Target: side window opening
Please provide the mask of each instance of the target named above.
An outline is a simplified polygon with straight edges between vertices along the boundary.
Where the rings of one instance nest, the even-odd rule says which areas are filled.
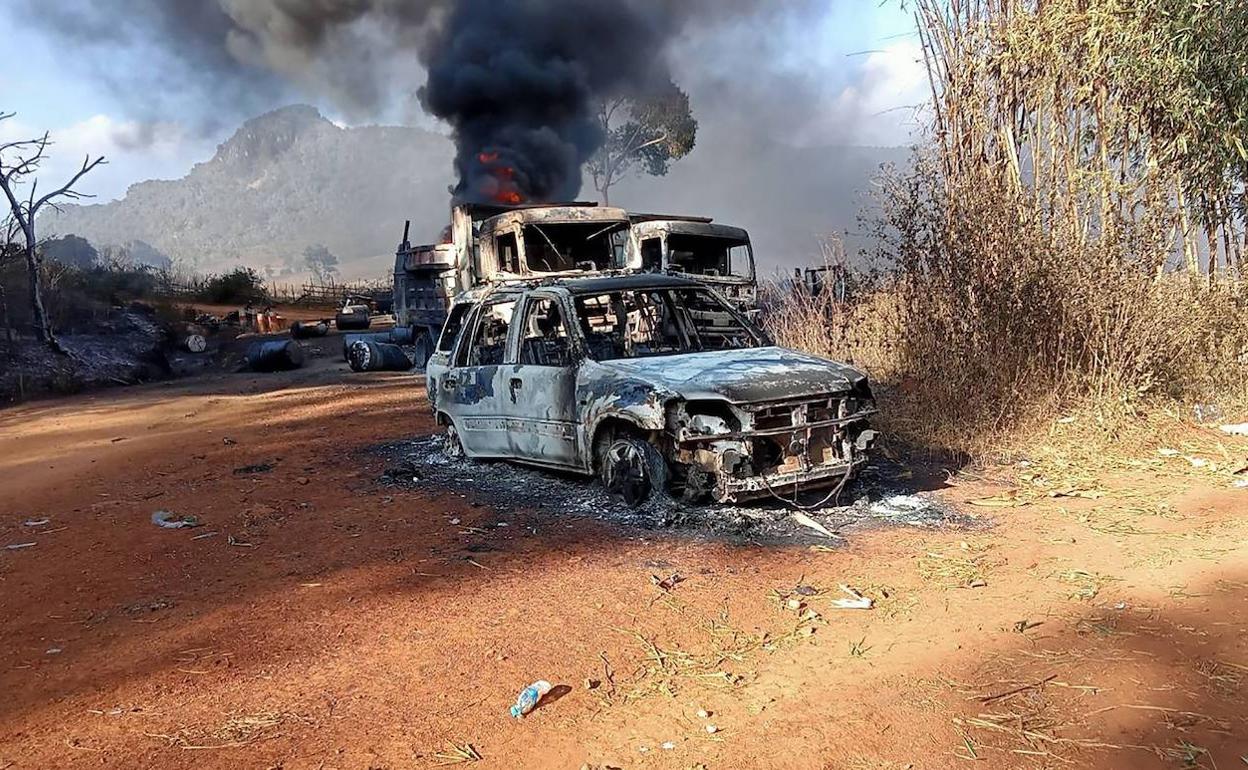
[[[471,305],[467,304],[461,304],[453,307],[443,327],[437,347],[438,352],[450,352],[461,331]]]
[[[529,302],[522,331],[519,362],[523,365],[550,366],[562,367],[571,365],[572,361],[571,341],[562,310],[558,302],[552,298],[537,298]]]
[[[728,260],[729,272],[730,276],[753,279],[754,275],[754,268],[751,256],[751,248],[745,244],[737,244],[729,248]]]
[[[642,240],[640,249],[641,253],[642,269],[647,272],[658,272],[662,270],[661,239],[656,237]]]
[[[458,365],[472,367],[501,365],[504,361],[509,329],[516,302],[512,301],[499,302],[484,306],[478,315],[473,330],[473,335],[470,346],[461,346]]]
[[[496,253],[499,264],[499,269],[505,272],[520,273],[519,259],[516,236],[513,232],[503,235],[497,236],[495,241]]]
[[[598,361],[652,356],[680,352],[686,348],[675,318],[677,310],[666,293],[658,291],[635,291],[589,296],[577,299],[582,328],[591,356]]]

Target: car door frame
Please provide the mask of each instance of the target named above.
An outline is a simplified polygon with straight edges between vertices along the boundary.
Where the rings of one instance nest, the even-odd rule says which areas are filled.
[[[438,409],[438,399],[442,379],[450,370],[456,345],[464,330],[469,327],[479,304],[474,302],[461,300],[453,303],[448,311],[440,333],[433,343],[433,352],[426,363],[425,370],[426,392],[430,407],[436,415]],[[455,331],[454,338],[449,340],[450,346],[443,348],[443,343],[448,331],[451,320],[462,307],[464,316],[460,321],[459,328]]]
[[[438,411],[452,421],[465,454],[472,458],[509,458],[512,454],[506,414],[503,403],[506,364],[516,333],[515,308],[504,346],[503,364],[468,367],[466,362],[488,307],[513,301],[519,310],[521,297],[517,295],[499,295],[483,298],[472,312],[451,353],[449,365],[438,386]]]
[[[583,470],[583,435],[577,398],[578,372],[585,353],[575,327],[576,316],[566,293],[545,288],[537,288],[525,293],[513,317],[512,345],[507,357],[503,406],[507,413],[514,457],[518,460],[538,465]],[[570,347],[570,361],[565,367],[521,363],[522,341],[530,310],[543,300],[553,301],[561,314]]]

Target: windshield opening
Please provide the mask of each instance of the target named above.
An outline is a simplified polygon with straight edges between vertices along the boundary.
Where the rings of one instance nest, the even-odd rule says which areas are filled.
[[[628,224],[624,222],[598,222],[529,224],[523,227],[525,254],[528,269],[533,272],[561,272],[581,270],[607,270],[623,266]]]
[[[580,323],[590,357],[597,361],[660,356],[721,349],[756,347],[762,341],[730,308],[712,293],[703,289],[648,290],[614,292],[578,297],[576,303]]]
[[[753,278],[753,268],[748,241],[731,238],[673,233],[668,235],[668,265],[671,270],[704,277],[731,277],[748,279]]]

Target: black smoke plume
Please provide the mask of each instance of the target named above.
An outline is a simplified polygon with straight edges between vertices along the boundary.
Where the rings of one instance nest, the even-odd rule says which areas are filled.
[[[484,202],[511,203],[573,199],[581,189],[581,168],[604,140],[597,113],[601,99],[621,93],[639,92],[668,79],[662,50],[676,27],[671,15],[655,4],[585,0],[462,0],[456,4],[425,59],[429,78],[419,97],[427,111],[451,124],[457,148],[458,199]]]
[[[582,165],[604,141],[595,113],[604,97],[637,94],[671,83],[666,57],[673,41],[712,36],[718,27],[741,23],[753,31],[771,29],[779,19],[798,17],[824,6],[827,0],[589,0],[57,0],[12,0],[32,22],[56,35],[74,51],[93,54],[74,58],[101,76],[135,116],[151,122],[176,118],[210,131],[302,95],[331,103],[353,121],[385,119],[416,96],[426,112],[448,122],[455,134],[459,199],[505,202],[569,200],[580,192]],[[741,45],[710,46],[700,53],[695,67],[705,71],[725,70],[728,83],[763,83],[769,62],[744,57]],[[705,101],[723,100],[741,112],[735,88],[715,88]],[[99,66],[101,62],[129,62],[132,66]],[[765,90],[782,96],[791,89],[776,87]]]

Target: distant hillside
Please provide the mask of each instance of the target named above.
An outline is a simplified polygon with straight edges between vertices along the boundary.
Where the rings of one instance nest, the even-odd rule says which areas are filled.
[[[406,218],[412,220],[412,241],[434,241],[447,222],[454,147],[446,136],[408,127],[340,128],[309,106],[291,106],[248,120],[206,163],[197,164],[184,179],[148,182],[133,185],[122,200],[104,204],[64,207],[63,214],[49,213],[43,223],[45,233],[82,235],[100,250],[141,242],[199,272],[223,271],[242,264],[261,269],[272,278],[305,274],[304,249],[322,243],[338,258],[344,278],[373,277],[387,273]],[[855,229],[865,191],[881,163],[906,161],[905,149],[844,147],[800,149],[755,139],[747,146],[744,139],[708,126],[691,156],[673,165],[669,176],[628,178],[613,190],[612,202],[638,211],[704,215],[751,230],[761,270],[768,273],[781,266],[810,264],[818,253],[819,235]],[[851,234],[846,243],[853,254],[863,242]]]
[[[303,251],[308,245],[323,244],[340,259],[344,276],[386,272],[406,218],[413,221],[413,239],[435,238],[446,223],[453,148],[447,138],[424,130],[402,127],[340,128],[309,106],[291,106],[248,120],[206,163],[197,164],[184,179],[168,181],[149,181],[133,185],[122,200],[104,204],[64,207],[63,214],[49,214],[43,224],[46,233],[82,235],[99,248],[140,240],[199,271],[221,271],[242,264],[264,269],[274,277],[285,271],[304,272]]]

